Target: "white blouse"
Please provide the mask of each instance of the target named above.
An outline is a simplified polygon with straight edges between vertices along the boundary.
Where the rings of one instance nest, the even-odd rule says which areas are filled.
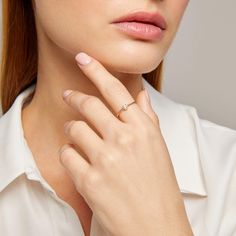
[[[156,90],[143,78],[143,84],[150,94],[152,105],[159,118],[161,130],[167,145],[174,168],[176,176],[184,201],[185,207],[194,235],[199,236],[231,236],[236,235],[236,131],[199,118],[195,107],[177,103]],[[59,198],[54,190],[41,175],[25,139],[22,126],[21,113],[23,103],[26,98],[35,88],[35,83],[18,95],[10,109],[0,119],[0,235],[5,236],[85,236],[79,219],[73,208],[63,200]],[[94,216],[92,218],[90,236],[106,236]]]

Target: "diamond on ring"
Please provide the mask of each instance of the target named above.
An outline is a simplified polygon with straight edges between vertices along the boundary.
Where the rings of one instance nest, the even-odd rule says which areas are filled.
[[[123,110],[127,110],[128,106],[128,104],[124,104],[122,107]]]
[[[132,102],[131,103],[122,105],[122,106],[120,110],[117,114],[116,116],[119,117],[119,116],[122,111],[125,111],[129,108],[127,107],[135,103],[135,101],[134,101]]]

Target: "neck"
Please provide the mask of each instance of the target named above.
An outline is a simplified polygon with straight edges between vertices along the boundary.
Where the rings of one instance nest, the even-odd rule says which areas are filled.
[[[75,111],[64,102],[62,98],[62,92],[67,89],[79,90],[84,93],[96,96],[102,100],[106,105],[106,102],[96,87],[92,83],[83,73],[77,65],[75,61],[74,56],[60,49],[54,45],[47,44],[47,46],[39,47],[39,56],[37,80],[34,96],[30,102],[23,107],[22,112],[22,120],[25,137],[28,139],[29,146],[37,152],[45,152],[39,154],[42,156],[54,155],[55,156],[60,147],[68,141],[63,131],[63,126],[66,121],[75,120],[83,120],[79,113]],[[143,87],[142,86],[142,78],[140,74],[131,74],[115,72],[107,66],[104,66],[107,70],[124,84],[134,99],[134,100]]]

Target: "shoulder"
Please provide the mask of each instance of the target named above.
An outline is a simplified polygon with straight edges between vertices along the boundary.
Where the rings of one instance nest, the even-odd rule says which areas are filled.
[[[192,120],[196,129],[196,135],[199,147],[202,152],[203,159],[202,161],[207,165],[214,167],[220,171],[224,169],[233,172],[233,168],[236,164],[236,130],[216,123],[209,120],[200,118],[197,110],[195,107],[182,104],[178,105],[187,112]]]
[[[195,120],[195,122],[198,122],[203,133],[208,142],[210,143],[212,142],[222,144],[227,143],[231,144],[231,142],[234,147],[236,144],[236,130],[228,127],[226,126],[221,125],[209,120],[200,118],[198,112],[198,111],[195,107],[184,104],[182,104],[178,103],[180,107],[186,111],[186,112],[191,114],[191,115]]]

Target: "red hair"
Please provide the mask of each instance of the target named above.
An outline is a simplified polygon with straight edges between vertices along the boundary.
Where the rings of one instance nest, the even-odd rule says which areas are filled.
[[[3,28],[2,37],[3,41],[2,48],[1,73],[0,84],[0,88],[2,108],[2,114],[6,113],[13,103],[16,97],[24,90],[32,84],[36,82],[37,74],[38,57],[37,38],[37,33],[35,25],[35,21],[34,10],[32,2],[27,0],[3,0],[2,3]],[[157,90],[161,92],[161,82],[163,66],[163,60],[158,67],[153,71],[149,73],[143,74],[143,77]]]

